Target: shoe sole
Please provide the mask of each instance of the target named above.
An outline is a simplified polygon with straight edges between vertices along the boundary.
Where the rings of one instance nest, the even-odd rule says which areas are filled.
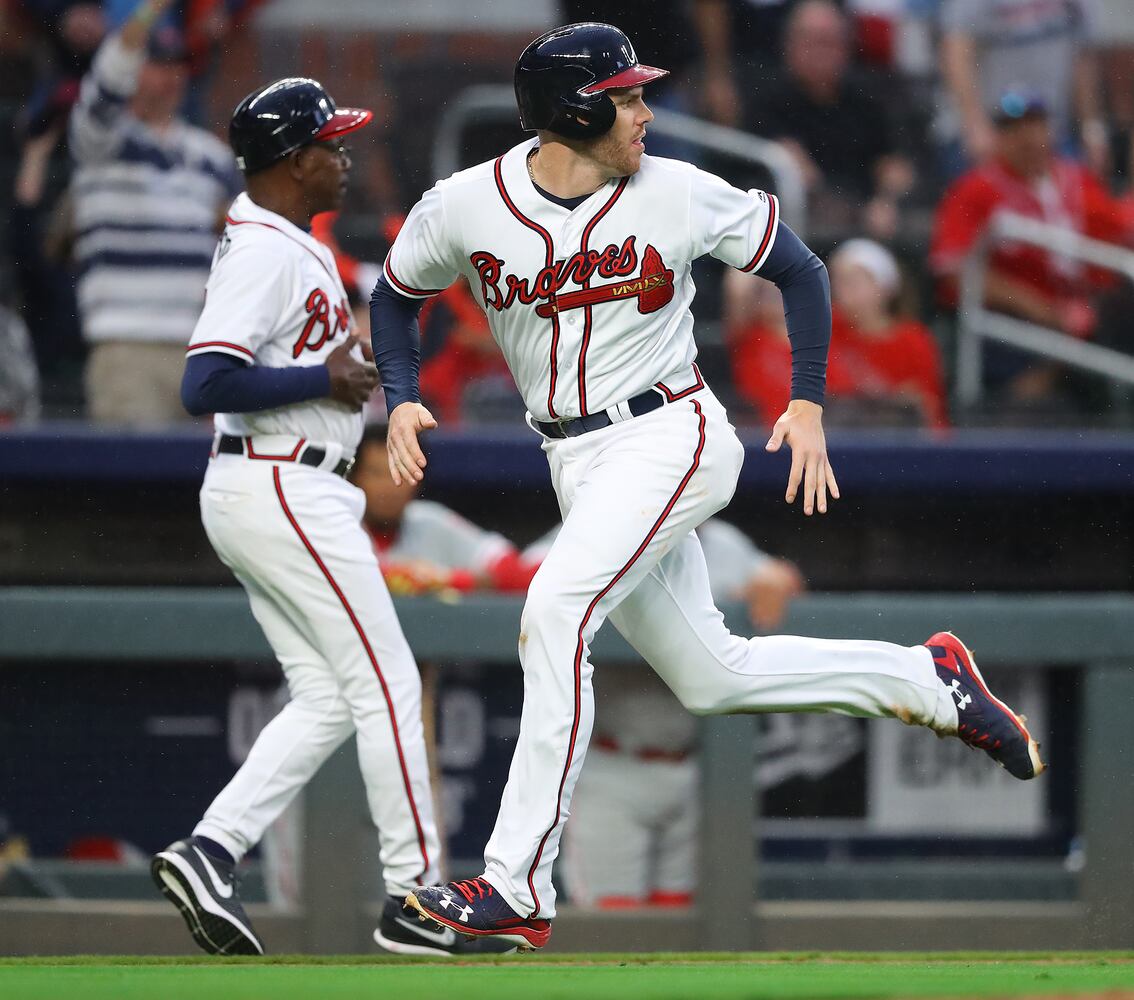
[[[195,942],[207,953],[222,955],[264,955],[264,949],[251,931],[226,913],[216,913],[200,900],[209,898],[196,874],[189,864],[172,852],[160,852],[151,861],[151,876],[158,889],[180,912]]]
[[[540,950],[544,944],[535,944],[518,932],[511,932],[479,931],[459,926],[426,910],[413,893],[409,893],[404,901],[404,905],[416,911],[422,919],[432,922],[442,927],[449,928],[466,937],[474,938],[493,937],[516,945],[518,953]]]
[[[1033,771],[1031,778],[1037,777],[1047,769],[1047,765],[1041,759],[1039,745],[1032,737],[1024,719],[992,693],[978,667],[972,650],[954,633],[946,631],[944,634],[949,636],[957,642],[966,653],[968,661],[968,666],[986,696],[1011,717],[1027,740],[1028,751]],[[1022,780],[1031,780],[1027,778]]]

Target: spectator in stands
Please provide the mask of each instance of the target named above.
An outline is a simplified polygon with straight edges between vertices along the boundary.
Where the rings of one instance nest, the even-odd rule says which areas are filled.
[[[1102,117],[1099,74],[1096,51],[1099,40],[1097,0],[944,0],[941,12],[942,37],[941,50],[942,73],[955,119],[949,132],[958,141],[965,155],[958,168],[983,163],[998,153],[997,128],[989,111],[1009,88],[1025,88],[1045,103],[1057,147],[1066,149],[1077,135],[1090,165],[1101,174],[1107,161],[1108,145],[1107,127]]]
[[[564,840],[565,876],[573,903],[607,909],[645,906],[670,907],[691,905],[696,884],[698,829],[700,820],[699,771],[696,755],[696,722],[651,669],[597,664],[595,670],[595,719],[586,770],[575,792]],[[779,627],[791,601],[806,590],[804,578],[795,563],[761,552],[740,529],[715,517],[697,528],[715,601],[744,601],[753,624],[764,633]],[[524,551],[529,560],[543,559],[557,533],[557,527]]]
[[[186,82],[185,49],[176,33],[150,31],[173,0],[143,0],[121,31],[110,36],[98,52],[71,118],[71,144],[76,163],[74,194],[75,257],[80,268],[79,299],[84,335],[90,346],[86,377],[88,411],[96,421],[140,425],[184,419],[179,393],[185,346],[199,314],[216,239],[228,204],[242,186],[230,150],[210,133],[189,125],[178,117]]]
[[[1086,167],[1054,152],[1050,113],[1044,100],[1029,92],[1011,91],[1002,96],[989,115],[994,127],[992,158],[960,177],[947,191],[937,213],[929,263],[940,282],[941,299],[948,306],[957,306],[958,283],[965,259],[996,214],[1013,213],[1104,241],[1129,244],[1132,232],[1129,218]],[[1097,324],[1093,295],[1107,284],[1106,278],[1074,260],[1030,243],[1002,241],[993,248],[984,280],[985,306],[1082,339],[1093,335]],[[1063,369],[1007,347],[985,348],[986,368],[991,388],[1001,389],[1007,398],[1022,402],[1048,398],[1055,389]]]
[[[388,463],[385,423],[368,425],[357,452],[351,479],[365,494],[366,502],[363,523],[372,540],[390,591],[397,594],[484,589],[523,594],[539,566],[521,555],[502,535],[482,529],[437,502],[417,499],[417,484],[409,482],[397,488],[393,482]]]
[[[947,426],[944,391],[939,350],[932,333],[920,321],[895,314],[901,287],[901,274],[895,257],[880,243],[859,238],[842,243],[830,257],[833,312],[831,361],[839,370],[840,386],[829,397],[826,415],[835,423],[886,424],[940,428]]]
[[[840,245],[830,259],[833,309],[833,325],[828,367],[825,418],[836,425],[905,426],[941,428],[947,426],[943,382],[939,352],[932,334],[921,322],[896,314],[902,278],[892,253],[874,241],[859,238]],[[778,289],[760,278],[733,271],[726,280],[726,326],[735,387],[745,402],[756,409],[761,422],[770,426],[787,407],[791,357]]]
[[[31,94],[18,119],[16,136],[19,154],[6,237],[13,264],[18,299],[25,322],[35,332],[34,347],[40,372],[59,394],[78,397],[78,382],[84,352],[75,297],[75,277],[67,259],[70,240],[57,238],[66,230],[70,203],[66,193],[70,178],[70,158],[63,142],[72,105],[78,97],[79,84],[105,34],[105,19],[101,5],[90,0],[22,0],[19,6],[42,35],[45,58]]]
[[[784,25],[793,0],[693,0],[691,12],[702,61],[697,79],[702,114],[720,124],[738,128],[744,120],[748,99],[769,81],[780,60]]]
[[[851,39],[849,19],[832,0],[803,0],[789,13],[784,34],[784,65],[778,80],[754,94],[746,125],[751,132],[779,141],[796,160],[812,199],[813,215],[835,230],[862,230],[879,238],[891,238],[898,229],[898,201],[912,189],[915,178],[912,163],[898,149],[888,107],[869,93],[864,81],[851,73]]]

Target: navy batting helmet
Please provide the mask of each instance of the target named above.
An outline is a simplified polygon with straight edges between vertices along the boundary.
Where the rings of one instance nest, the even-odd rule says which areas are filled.
[[[246,96],[234,109],[229,128],[229,141],[241,170],[247,174],[263,169],[302,146],[351,132],[367,124],[373,116],[370,110],[337,107],[320,83],[312,79],[293,77],[275,81]]]
[[[515,69],[515,88],[522,126],[526,131],[546,129],[569,138],[582,139],[601,136],[611,128],[615,119],[615,108],[606,91],[637,86],[667,75],[669,71],[640,64],[628,37],[615,26],[596,22],[581,22],[560,27],[547,32],[530,43],[520,56]]]

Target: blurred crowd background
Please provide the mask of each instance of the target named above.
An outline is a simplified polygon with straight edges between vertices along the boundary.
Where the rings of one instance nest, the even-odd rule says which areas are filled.
[[[378,125],[353,144],[353,190],[341,216],[321,220],[320,235],[336,247],[351,294],[362,305],[403,213],[435,179],[446,116],[469,86],[509,86],[515,55],[532,36],[558,22],[601,18],[627,30],[642,60],[674,71],[647,94],[651,106],[777,143],[782,173],[673,131],[648,137],[649,151],[692,160],[742,186],[778,187],[786,170],[806,195],[786,218],[829,263],[836,310],[827,422],[834,426],[1128,426],[1132,418],[1128,373],[1116,359],[1130,350],[1130,248],[1134,239],[1134,3],[1073,0],[501,0],[491,3],[329,0],[314,7],[291,0],[182,0],[152,32],[147,66],[126,108],[154,142],[103,157],[80,93],[98,47],[132,15],[133,0],[3,0],[0,4],[0,195],[6,222],[0,260],[0,420],[12,423],[63,417],[146,426],[184,419],[175,396],[180,354],[192,326],[192,308],[175,318],[163,305],[180,296],[188,303],[203,287],[211,241],[239,177],[207,193],[184,179],[206,170],[182,131],[191,125],[224,138],[231,107],[256,84],[280,75],[312,75],[340,101],[374,108]],[[706,262],[699,265],[697,315],[702,369],[741,423],[769,424],[786,401],[789,354],[776,288]],[[458,284],[439,297],[423,317],[423,391],[446,425],[513,420],[520,404],[468,287]],[[494,111],[456,118],[459,165],[487,158],[521,137],[506,98]],[[967,385],[959,385],[963,327],[978,325],[986,310],[1008,319],[1021,341],[985,340]],[[104,192],[127,191],[136,168],[166,176],[161,208]],[[1041,224],[1030,237],[995,229],[1005,213]],[[1103,261],[1077,252],[1083,236],[1119,251]],[[207,200],[206,226],[169,206]],[[131,407],[106,404],[107,393],[137,397]]]

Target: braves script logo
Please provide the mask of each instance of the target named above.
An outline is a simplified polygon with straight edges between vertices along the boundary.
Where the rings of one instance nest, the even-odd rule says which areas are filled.
[[[331,308],[327,294],[321,289],[316,288],[308,296],[305,303],[308,318],[293,348],[293,358],[298,358],[303,350],[317,350],[341,331],[349,329],[350,321],[349,304],[345,301]],[[317,327],[319,331],[316,336]]]
[[[518,303],[528,305],[538,302],[535,312],[544,319],[564,310],[636,297],[638,311],[644,314],[658,310],[673,298],[673,271],[666,268],[660,253],[649,244],[642,255],[640,272],[635,236],[626,237],[621,247],[611,243],[603,251],[590,250],[576,252],[570,257],[543,268],[531,279],[503,272],[504,261],[489,251],[475,251],[469,258],[480,279],[482,297],[486,307],[499,311]],[[560,290],[570,281],[584,286],[596,275],[601,278],[628,278],[559,295]]]

